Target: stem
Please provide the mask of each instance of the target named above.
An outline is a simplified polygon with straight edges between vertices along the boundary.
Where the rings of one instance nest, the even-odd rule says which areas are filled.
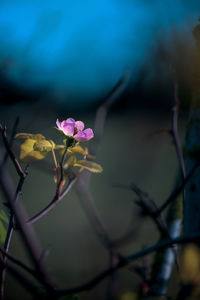
[[[52,152],[53,158],[55,165],[56,170],[58,167],[58,166],[55,154],[54,149],[52,147]]]

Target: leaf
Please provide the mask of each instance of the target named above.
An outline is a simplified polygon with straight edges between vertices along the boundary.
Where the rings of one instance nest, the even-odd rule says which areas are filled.
[[[139,297],[138,293],[137,293],[133,291],[127,291],[125,292],[121,295],[119,299],[122,300],[139,300],[140,297]]]
[[[55,145],[55,149],[54,147],[55,150],[65,149],[65,146],[63,145]]]
[[[180,271],[180,275],[182,283],[188,283],[186,284],[193,283],[194,283],[198,281],[200,277],[200,252],[198,247],[193,244],[189,244],[191,245],[186,246],[184,250],[181,258]]]
[[[44,139],[45,140],[42,140],[35,142],[34,146],[33,144],[33,149],[36,151],[45,152],[49,152],[56,147],[55,146],[55,145],[53,141]]]
[[[40,141],[45,139],[45,137],[41,134],[37,134],[21,133],[17,133],[15,136],[15,138],[27,139],[31,139],[36,141]]]
[[[1,209],[0,210],[0,220],[6,223],[7,225],[9,221],[8,222],[8,218],[4,211]]]
[[[97,163],[85,160],[81,160],[77,161],[74,165],[75,166],[84,168],[90,171],[90,172],[97,173],[101,173],[103,171],[102,167],[98,164]]]
[[[84,149],[79,145],[77,145],[73,147],[70,147],[68,150],[69,153],[80,153],[78,154],[86,155],[88,151],[87,152],[87,148],[85,149]]]
[[[73,166],[76,162],[77,160],[75,156],[74,155],[70,156],[70,157],[64,165],[64,167],[63,165],[64,169],[68,168],[69,166]]]
[[[77,145],[73,147],[71,147],[68,149],[68,153],[78,153],[83,155],[83,156],[87,155],[87,157],[91,159],[95,159],[95,156],[88,154],[88,148],[85,148],[85,149],[80,146],[81,145]]]
[[[0,220],[0,243],[3,244],[4,244],[7,232],[2,222]]]
[[[31,139],[26,139],[24,143],[20,145],[20,160],[23,162],[28,163],[36,160],[40,160],[44,158],[47,154],[49,152],[42,152],[34,150],[34,146],[36,142],[35,140]]]

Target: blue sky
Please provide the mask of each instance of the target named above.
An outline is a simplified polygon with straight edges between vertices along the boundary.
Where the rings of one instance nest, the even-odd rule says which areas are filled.
[[[11,1],[1,1],[0,8],[0,63],[7,61],[6,73],[23,86],[34,86],[49,85],[59,101],[63,101],[67,98],[77,102],[92,101],[96,98],[104,96],[112,87],[126,68],[132,71],[132,81],[137,77],[137,73],[143,64],[151,58],[151,54],[156,44],[156,37],[165,38],[174,27],[190,32],[193,25],[197,23],[197,19],[200,14],[200,5],[199,1],[169,0],[164,1],[156,0],[143,0],[139,1],[129,0],[75,0],[71,1],[63,0],[52,1],[48,0]]]

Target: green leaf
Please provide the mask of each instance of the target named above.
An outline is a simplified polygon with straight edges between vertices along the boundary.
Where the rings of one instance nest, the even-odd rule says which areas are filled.
[[[0,220],[6,223],[7,225],[9,221],[8,222],[8,218],[4,211],[1,209],[0,210]]]
[[[24,143],[20,145],[20,160],[23,162],[28,163],[36,160],[40,160],[44,158],[47,154],[49,152],[45,151],[38,151],[34,150],[34,146],[36,142],[35,140],[31,139],[26,139]]]
[[[0,243],[3,245],[4,244],[7,232],[2,222],[0,220]]]
[[[97,173],[101,173],[103,171],[102,167],[98,164],[94,162],[85,160],[81,160],[77,161],[74,165],[75,166],[83,168],[89,170],[90,172]]]
[[[40,141],[45,139],[45,137],[41,134],[37,134],[21,133],[17,133],[15,136],[15,138],[27,139],[31,139],[36,141]]]

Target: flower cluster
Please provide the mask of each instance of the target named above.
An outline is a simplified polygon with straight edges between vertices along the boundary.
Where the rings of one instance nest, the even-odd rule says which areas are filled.
[[[88,128],[84,130],[84,123],[81,121],[76,121],[72,118],[69,118],[61,122],[57,119],[56,124],[59,130],[63,132],[66,136],[73,137],[76,141],[81,142],[87,141],[93,138],[94,136],[93,130],[90,128]]]

